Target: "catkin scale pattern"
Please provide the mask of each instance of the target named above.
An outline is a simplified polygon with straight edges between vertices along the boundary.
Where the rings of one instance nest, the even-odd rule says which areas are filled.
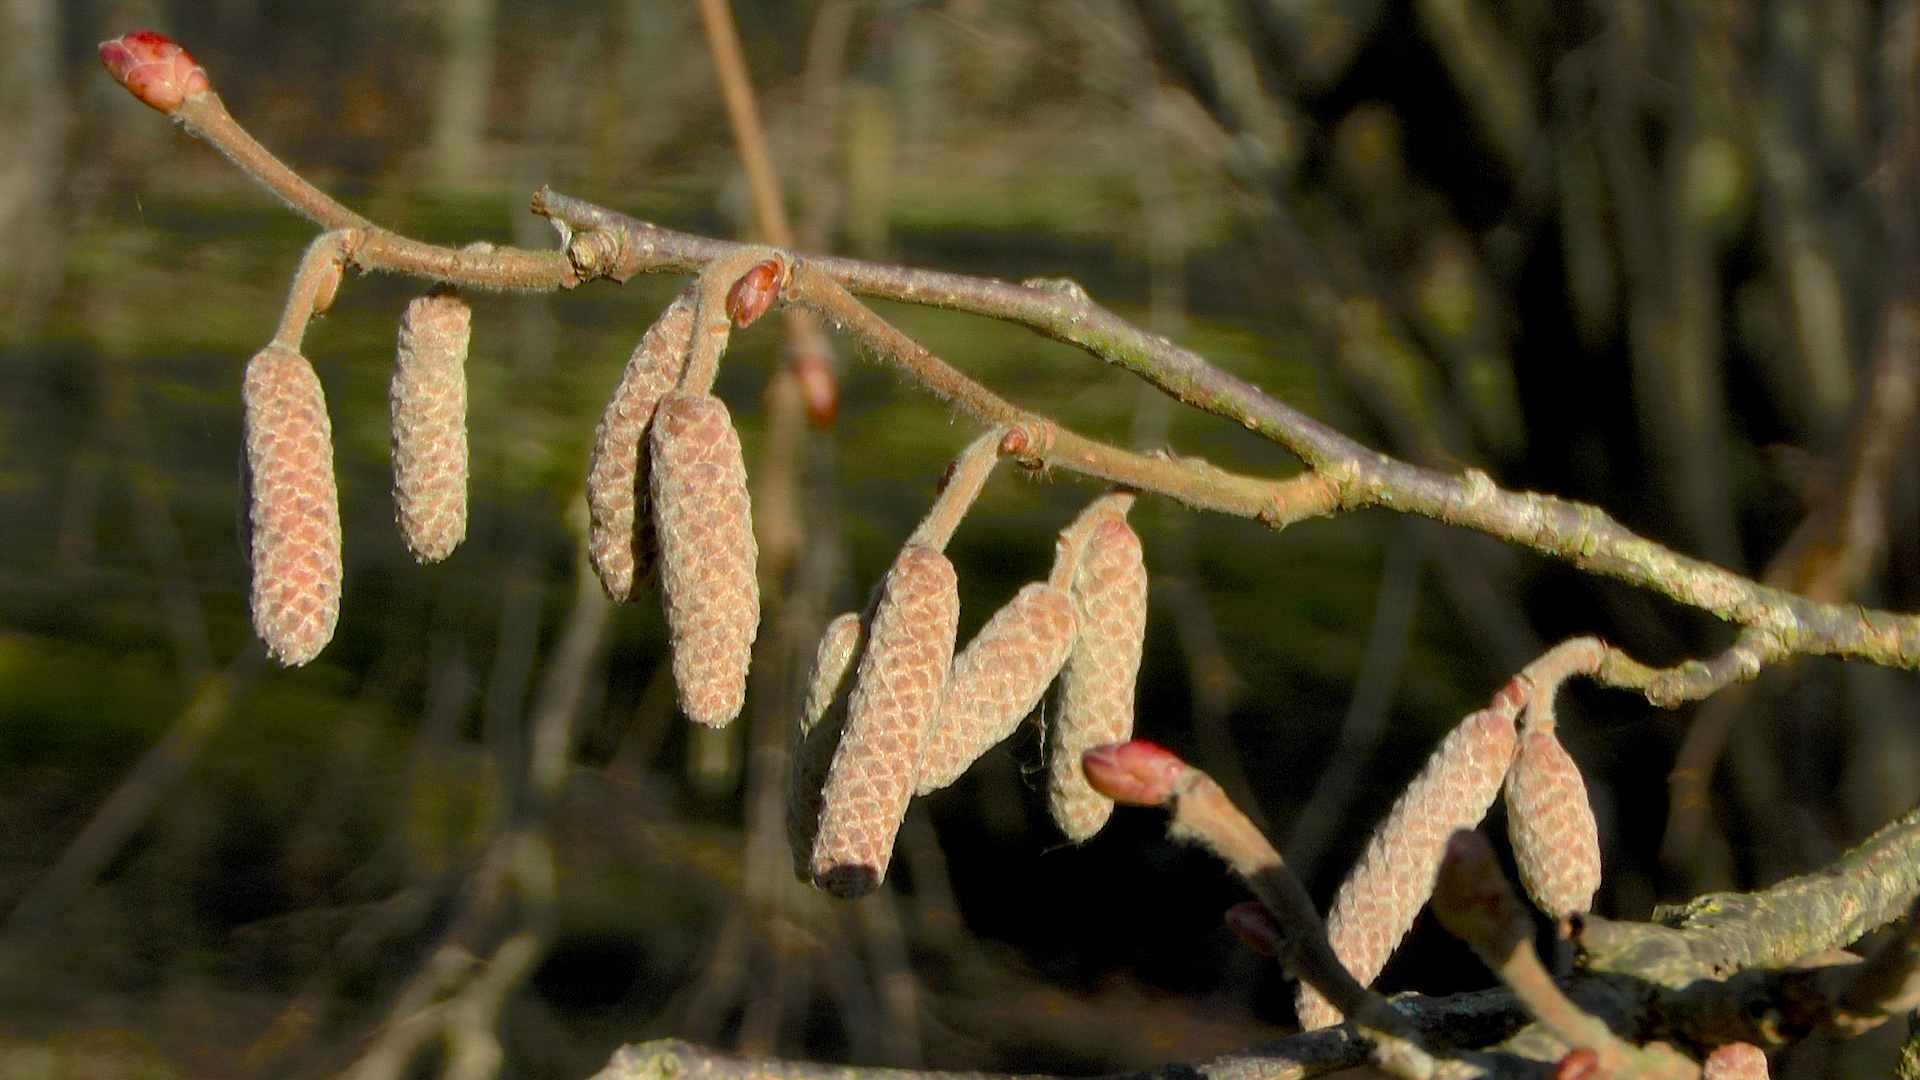
[[[438,562],[449,556],[467,534],[469,455],[466,424],[467,396],[465,365],[470,342],[471,312],[466,303],[452,294],[435,294],[413,299],[404,311],[399,327],[396,360],[389,388],[390,429],[396,520],[409,551],[422,563]]]
[[[1095,746],[1126,741],[1133,733],[1136,680],[1142,657],[1149,586],[1140,539],[1117,510],[1103,517],[1091,530],[1071,585],[1079,631],[1061,678],[1058,711],[1049,740],[1049,809],[1056,824],[1071,841],[1082,842],[1097,833],[1111,814],[1113,801],[1089,787],[1081,769],[1081,754]]]
[[[1514,709],[1499,705],[1470,714],[1446,737],[1396,801],[1373,834],[1359,862],[1340,887],[1327,920],[1328,937],[1339,959],[1362,985],[1369,984],[1376,977],[1430,895],[1449,838],[1455,830],[1474,828],[1493,804],[1515,753]],[[1295,1003],[1302,1028],[1309,1030],[1340,1022],[1340,1013],[1316,991],[1303,984]]]
[[[675,387],[686,364],[692,338],[697,291],[690,285],[671,302],[634,348],[597,427],[587,481],[589,517],[588,553],[590,562],[608,595],[616,601],[628,601],[654,575],[657,555],[657,536],[651,512],[647,466],[647,432],[662,397]]]
[[[1051,584],[1037,582],[1026,585],[985,624],[954,661],[937,719],[928,737],[915,792],[924,795],[951,784],[984,752],[1005,738],[1034,709],[1066,659],[1075,639],[1074,604],[1066,592]]]
[[[660,576],[672,651],[672,666],[681,710],[693,721],[715,727],[730,723],[743,706],[752,646],[759,623],[757,556],[743,454],[725,404],[710,395],[674,391],[661,398],[650,434],[650,497],[658,536]]]
[[[848,700],[845,724],[827,775],[811,864],[813,881],[839,896],[857,896],[873,890],[883,878],[891,858],[893,843],[913,791],[929,725],[937,714],[952,660],[959,607],[956,576],[950,561],[933,547],[911,542],[901,551],[882,586]]]
[[[1581,774],[1551,726],[1529,724],[1519,739],[1515,757],[1504,783],[1510,836],[1522,885],[1538,908],[1556,918],[1590,909],[1601,880],[1601,862],[1596,822]]]
[[[251,573],[250,601],[254,627],[274,659],[291,667],[312,660],[331,639],[337,622],[342,582],[341,528],[332,457],[331,428],[321,384],[310,362],[292,349],[271,344],[248,360],[242,388],[247,542]]]
[[[864,625],[859,612],[846,612],[831,620],[824,629],[807,681],[807,692],[792,754],[787,821],[789,842],[797,876],[806,881],[811,875],[810,864],[822,805],[825,780],[844,724],[846,703],[853,668],[863,642]]]

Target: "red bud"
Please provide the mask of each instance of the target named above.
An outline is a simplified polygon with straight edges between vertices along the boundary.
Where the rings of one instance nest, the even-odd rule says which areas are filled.
[[[736,325],[743,327],[752,323],[769,308],[777,297],[786,280],[786,264],[778,258],[771,258],[754,265],[731,286],[725,301],[725,311]]]
[[[209,90],[210,84],[204,69],[176,42],[154,31],[142,29],[99,44],[99,57],[108,72],[138,99],[156,110],[170,114],[176,110],[188,95]]]
[[[1093,789],[1117,802],[1131,805],[1162,806],[1174,796],[1176,785],[1189,767],[1169,750],[1147,740],[1136,739],[1128,742],[1095,747],[1082,755],[1082,768],[1087,780]]]
[[[1275,957],[1279,955],[1283,939],[1280,927],[1270,912],[1259,901],[1243,901],[1227,909],[1223,917],[1225,923],[1248,948],[1262,956]]]
[[[1580,1047],[1572,1050],[1559,1061],[1552,1074],[1553,1080],[1596,1080],[1601,1074],[1601,1066],[1598,1054],[1590,1048]]]

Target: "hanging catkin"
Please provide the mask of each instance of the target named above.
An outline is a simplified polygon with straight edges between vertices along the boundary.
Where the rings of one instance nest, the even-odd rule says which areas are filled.
[[[759,619],[757,559],[746,473],[740,443],[724,403],[709,395],[674,391],[661,398],[650,436],[650,495],[658,537],[660,577],[672,649],[672,664],[681,709],[690,719],[712,726],[726,725],[743,706],[748,668]]]
[[[466,535],[468,519],[467,498],[469,459],[466,424],[467,390],[465,367],[469,346],[471,310],[456,294],[436,293],[411,300],[402,317],[389,395],[394,498],[397,522],[410,552],[420,562],[437,562],[449,556]]]
[[[862,645],[863,624],[859,612],[845,612],[830,621],[823,632],[807,682],[807,692],[793,750],[788,808],[788,836],[797,875],[804,880],[811,877],[811,857],[821,809],[823,785],[844,724],[846,700],[854,665]]]
[[[672,302],[646,332],[634,350],[600,420],[591,456],[587,485],[589,516],[588,557],[608,595],[617,602],[632,599],[638,587],[653,577],[657,552],[655,526],[648,508],[649,490],[645,458],[647,451],[646,433],[661,398],[676,386],[689,355],[698,288],[689,285]]]
[[[1448,840],[1455,830],[1475,828],[1499,793],[1515,749],[1514,708],[1504,693],[1495,706],[1470,714],[1441,742],[1374,832],[1360,860],[1340,887],[1327,921],[1328,937],[1342,963],[1363,985],[1372,983],[1430,895]],[[1317,992],[1303,984],[1296,1000],[1300,1024],[1308,1030],[1340,1022],[1340,1014]]]
[[[1601,862],[1596,822],[1579,769],[1557,738],[1549,710],[1531,709],[1505,784],[1509,832],[1522,884],[1536,906],[1555,918],[1589,910],[1601,881]]]
[[[275,660],[290,666],[302,665],[316,656],[332,637],[338,617],[342,575],[341,528],[333,468],[331,430],[322,387],[309,361],[290,348],[271,344],[248,360],[243,380],[247,544],[251,568],[251,605],[254,627]]]
[[[882,587],[848,701],[845,725],[827,775],[812,862],[812,878],[837,896],[857,896],[873,890],[885,876],[895,838],[913,790],[927,730],[938,711],[953,652],[959,605],[954,568],[942,553],[924,544],[908,543],[897,558]]]
[[[1014,598],[990,618],[954,661],[938,716],[926,744],[915,792],[927,794],[955,781],[979,756],[1012,733],[1022,719],[1032,711],[1065,662],[1076,635],[1073,602],[1065,591],[1046,582],[1026,584]]]
[[[1081,770],[1081,755],[1091,747],[1128,740],[1133,730],[1136,679],[1142,656],[1147,607],[1148,580],[1140,540],[1123,517],[1131,497],[1102,499],[1114,508],[1093,521],[1071,583],[1079,631],[1062,675],[1058,710],[1049,739],[1049,807],[1056,824],[1069,839],[1079,843],[1096,834],[1111,814],[1113,802],[1089,787]]]

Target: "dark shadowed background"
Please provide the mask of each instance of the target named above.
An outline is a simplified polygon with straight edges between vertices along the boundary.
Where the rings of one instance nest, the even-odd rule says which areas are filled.
[[[1292,985],[1221,926],[1240,889],[1206,857],[1167,844],[1158,814],[1124,810],[1085,847],[1065,846],[1047,818],[1037,722],[911,812],[886,890],[837,903],[792,880],[777,819],[796,676],[757,680],[743,720],[716,736],[674,715],[658,604],[607,609],[579,563],[586,449],[629,348],[682,281],[600,282],[560,296],[473,295],[471,535],[446,564],[414,566],[390,521],[385,400],[396,315],[420,282],[356,278],[307,337],[333,418],[348,563],[339,634],[314,664],[289,672],[264,663],[247,621],[247,574],[237,535],[240,365],[272,334],[287,279],[315,230],[101,74],[94,42],[149,25],[188,45],[238,118],[304,174],[377,222],[435,242],[555,243],[526,200],[540,183],[671,227],[727,237],[753,235],[746,190],[694,6],[675,2],[0,3],[0,1072],[0,1076],[331,1076],[446,1001],[431,965],[487,965],[531,914],[512,897],[464,919],[497,879],[535,717],[557,707],[574,719],[573,773],[540,838],[555,873],[531,952],[482,1007],[499,1062],[427,1048],[408,1074],[585,1077],[620,1043],[667,1035],[759,1053],[866,1064],[1088,1072],[1210,1056],[1289,1029]],[[1385,452],[1594,503],[1672,547],[1757,576],[1835,486],[1912,228],[1886,191],[1915,153],[1897,123],[1914,71],[1911,3],[1469,3],[1464,0],[819,2],[733,4],[802,247],[1011,279],[1069,276],[1110,307]],[[1376,820],[1442,733],[1549,643],[1591,632],[1658,664],[1714,653],[1733,635],[1710,619],[1479,536],[1377,510],[1273,531],[1147,499],[1134,512],[1154,581],[1138,730],[1208,768],[1263,821],[1324,904]],[[1919,697],[1911,674],[1804,659],[1708,705],[1663,712],[1630,695],[1570,689],[1560,729],[1591,784],[1608,867],[1598,910],[1629,918],[1708,888],[1751,887],[1821,864],[1920,794]],[[862,601],[975,427],[842,343],[839,421],[799,443],[800,537],[785,641]],[[1076,350],[975,318],[883,305],[905,330],[1000,393],[1099,438],[1276,477],[1296,469],[1281,449],[1187,409]],[[1094,489],[1006,468],[955,537],[964,637],[1053,558],[1051,540]],[[1910,438],[1902,437],[1857,600],[1920,608],[1920,492]],[[762,394],[781,353],[777,319],[738,334],[717,386],[740,424],[750,470],[766,465]],[[1470,954],[1423,920],[1381,985],[1443,993],[1492,981]],[[1897,1029],[1851,1045],[1814,1041],[1776,1060],[1775,1076],[1885,1070]],[[1726,751],[1706,746],[1704,800],[1670,806],[1667,777],[1691,722],[1718,705]]]

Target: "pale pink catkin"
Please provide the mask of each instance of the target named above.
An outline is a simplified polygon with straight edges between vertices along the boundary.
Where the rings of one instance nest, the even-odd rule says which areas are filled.
[[[1510,836],[1522,884],[1536,906],[1555,918],[1590,910],[1601,881],[1601,860],[1596,822],[1579,769],[1557,738],[1552,726],[1530,726],[1519,738],[1517,752],[1504,784]]]
[[[1376,977],[1430,895],[1449,838],[1455,830],[1475,828],[1500,792],[1501,784],[1514,755],[1516,737],[1512,710],[1492,707],[1469,715],[1442,741],[1375,830],[1359,862],[1340,887],[1327,920],[1328,937],[1338,958],[1364,986]],[[1341,1015],[1317,992],[1303,984],[1295,1001],[1300,1022],[1308,1030],[1338,1023]]]
[[[1704,1080],[1768,1080],[1770,1073],[1766,1054],[1756,1046],[1748,1043],[1730,1043],[1715,1048],[1704,1061],[1701,1075]]]
[[[1140,539],[1117,512],[1099,522],[1089,535],[1072,583],[1079,632],[1061,678],[1058,710],[1049,739],[1049,809],[1061,832],[1076,843],[1090,838],[1102,827],[1112,812],[1112,801],[1089,787],[1081,770],[1081,755],[1091,747],[1128,740],[1133,730],[1136,681],[1142,657],[1149,585]]]
[[[468,520],[467,495],[469,459],[466,419],[468,394],[465,367],[470,341],[471,311],[465,302],[452,294],[433,294],[411,300],[400,321],[395,365],[389,388],[391,449],[396,520],[408,549],[419,562],[437,562],[449,556],[466,535]]]
[[[845,725],[828,772],[811,864],[813,881],[840,896],[857,896],[875,889],[886,874],[895,838],[913,791],[928,729],[938,711],[953,655],[959,607],[955,570],[945,556],[928,545],[908,544],[889,572],[873,615],[848,702]]]
[[[691,720],[711,726],[725,726],[743,706],[751,650],[759,622],[757,559],[746,473],[740,443],[725,405],[713,396],[674,391],[661,398],[650,434],[650,495],[658,538],[660,577],[672,651],[672,665],[681,709]]]
[[[272,344],[249,359],[242,382],[247,536],[251,574],[251,608],[254,627],[275,660],[293,667],[313,659],[331,639],[338,619],[343,570],[340,519],[332,458],[331,427],[320,382],[310,362],[291,349]]]
[[[991,617],[953,662],[943,701],[922,759],[916,791],[924,795],[951,784],[982,754],[1012,733],[1022,718],[1032,712],[1060,670],[1074,642],[1076,623],[1072,600],[1064,590],[1046,583],[1030,583]]]
[[[812,851],[818,827],[826,776],[844,724],[846,703],[852,674],[863,640],[864,626],[859,612],[846,612],[831,620],[823,631],[807,681],[807,692],[792,754],[787,826],[797,876],[806,881],[811,875]]]
[[[654,577],[658,541],[649,505],[646,435],[661,398],[675,387],[687,362],[692,336],[697,291],[690,285],[669,304],[634,349],[598,424],[586,483],[589,512],[588,559],[609,596],[618,602],[632,599],[638,587]]]

